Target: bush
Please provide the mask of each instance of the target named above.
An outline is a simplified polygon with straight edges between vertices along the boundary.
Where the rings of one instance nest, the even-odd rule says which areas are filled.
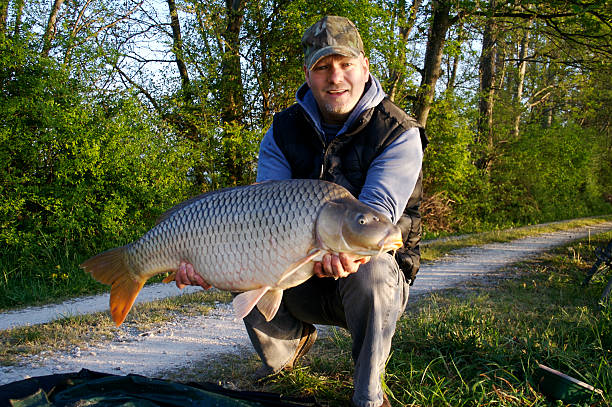
[[[494,188],[493,195],[497,204],[491,220],[501,223],[503,219],[513,219],[519,223],[533,223],[587,216],[609,212],[610,208],[605,202],[603,196],[605,192],[597,176],[599,153],[592,130],[582,128],[573,123],[566,124],[545,129],[536,124],[526,128],[520,139],[514,141],[505,146],[491,174],[491,182]]]
[[[4,124],[0,130],[0,239],[1,243],[0,307],[12,306],[35,299],[42,300],[64,290],[67,296],[92,289],[93,281],[76,267],[79,262],[103,249],[127,243],[150,227],[161,212],[187,196],[187,151],[159,125],[157,118],[150,116],[136,98],[126,96],[111,100],[98,100],[84,97],[85,91],[62,70],[49,61],[26,54],[22,59],[3,60],[1,81],[3,90],[0,96],[0,119]]]

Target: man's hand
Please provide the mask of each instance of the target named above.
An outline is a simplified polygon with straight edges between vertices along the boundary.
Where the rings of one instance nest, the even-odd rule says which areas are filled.
[[[337,254],[339,255],[329,254],[324,255],[321,262],[316,262],[314,266],[314,274],[319,277],[332,277],[336,279],[346,277],[353,273],[357,272],[360,265],[366,263],[370,260],[370,256],[366,257],[344,253]]]
[[[193,265],[184,261],[181,261],[175,276],[175,281],[178,288],[181,289],[188,285],[198,285],[202,287],[206,290],[212,287],[206,282],[200,275],[195,272]]]

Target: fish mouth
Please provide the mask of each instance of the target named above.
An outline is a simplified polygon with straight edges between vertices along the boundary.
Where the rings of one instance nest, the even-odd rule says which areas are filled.
[[[377,245],[380,249],[379,254],[383,252],[392,251],[394,252],[403,246],[403,242],[400,230],[390,230],[384,238],[379,241]]]

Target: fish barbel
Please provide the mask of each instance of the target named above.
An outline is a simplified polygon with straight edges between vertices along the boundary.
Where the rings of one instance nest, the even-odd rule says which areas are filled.
[[[112,318],[118,326],[122,323],[146,281],[157,274],[176,271],[181,261],[190,262],[205,281],[218,289],[242,293],[235,296],[233,303],[236,317],[243,318],[256,306],[268,320],[272,320],[280,305],[283,290],[301,284],[313,275],[314,262],[320,261],[324,254],[342,252],[364,257],[398,249],[402,244],[401,231],[384,216],[356,199],[344,188],[336,184],[319,180],[285,180],[267,182],[209,192],[181,203],[164,214],[156,226],[132,243],[100,253],[82,263],[81,267],[100,282],[111,285],[110,306]]]

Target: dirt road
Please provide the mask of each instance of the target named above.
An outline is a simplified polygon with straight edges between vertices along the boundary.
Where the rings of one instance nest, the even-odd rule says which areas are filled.
[[[181,318],[154,331],[136,334],[123,327],[118,328],[113,341],[94,344],[85,343],[69,352],[57,352],[51,349],[37,355],[26,358],[17,366],[0,367],[0,385],[25,378],[49,374],[78,371],[82,368],[118,374],[134,373],[152,376],[194,363],[217,360],[226,354],[244,354],[253,352],[241,321],[234,321],[231,305],[219,304],[215,310],[206,316]],[[411,295],[419,295],[459,285],[466,280],[480,277],[516,262],[532,257],[551,248],[588,236],[612,230],[612,222],[605,222],[597,225],[521,239],[506,243],[496,243],[459,250],[441,260],[422,265],[419,275],[411,291]],[[0,330],[23,325],[43,323],[67,315],[74,315],[108,310],[108,294],[80,299],[76,299],[56,306],[30,308],[16,312],[0,314]],[[139,301],[148,301],[173,295],[180,295],[180,291],[172,285],[158,285],[145,288],[139,296]]]

